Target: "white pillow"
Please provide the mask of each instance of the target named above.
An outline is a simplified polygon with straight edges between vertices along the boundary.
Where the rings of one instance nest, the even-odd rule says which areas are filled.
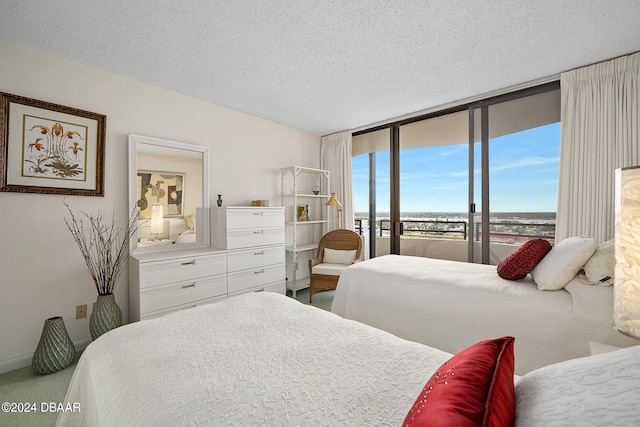
[[[539,290],[560,290],[572,279],[573,279],[580,270],[594,253],[596,248],[595,240],[591,238],[575,237],[570,237],[556,244],[551,250],[536,266],[532,271],[531,275]]]
[[[324,250],[323,263],[344,264],[348,265],[354,263],[357,251],[358,250],[337,250],[326,248]]]
[[[613,285],[614,263],[614,240],[612,239],[603,243],[596,248],[595,252],[587,262],[584,267],[584,274],[580,274],[579,278],[582,283],[597,286],[608,286]]]

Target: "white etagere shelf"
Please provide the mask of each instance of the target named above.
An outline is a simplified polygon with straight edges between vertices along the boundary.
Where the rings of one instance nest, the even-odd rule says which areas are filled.
[[[324,204],[330,197],[328,193],[330,186],[330,171],[298,166],[281,168],[281,193],[282,205],[285,209],[286,243],[287,261],[290,265],[286,270],[291,272],[291,280],[287,280],[287,287],[295,297],[296,291],[308,287],[308,282],[297,278],[299,266],[299,257],[301,253],[316,251],[318,243],[328,224],[328,208]],[[306,215],[304,220],[300,220],[298,206],[304,206]]]

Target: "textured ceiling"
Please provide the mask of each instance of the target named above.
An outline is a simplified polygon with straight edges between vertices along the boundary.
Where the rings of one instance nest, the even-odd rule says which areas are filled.
[[[492,0],[482,1],[460,0],[262,0],[153,0],[0,0],[0,40],[20,45],[320,135],[355,128],[557,74],[573,68],[640,51],[640,0]]]

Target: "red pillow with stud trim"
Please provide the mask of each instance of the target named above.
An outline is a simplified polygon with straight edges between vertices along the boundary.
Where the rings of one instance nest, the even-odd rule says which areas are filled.
[[[492,427],[513,426],[515,418],[514,361],[514,337],[505,336],[497,339],[481,341],[453,356],[436,371],[424,387],[405,419],[403,426],[457,427],[488,426]]]
[[[497,272],[500,277],[509,280],[518,280],[526,277],[527,273],[533,269],[546,255],[551,249],[551,245],[547,240],[541,239],[534,239],[526,242],[500,262],[497,267]]]

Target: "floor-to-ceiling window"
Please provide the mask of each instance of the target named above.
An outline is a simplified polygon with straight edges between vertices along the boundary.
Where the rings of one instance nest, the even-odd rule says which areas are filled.
[[[469,232],[466,219],[469,180],[468,141],[468,111],[460,110],[405,124],[399,127],[399,199],[401,230],[400,254],[462,260],[466,260],[466,248],[465,243]]]
[[[352,163],[353,193],[356,231],[365,236],[367,243],[366,253],[372,256],[385,254],[390,252],[389,242],[390,234],[390,206],[391,202],[390,185],[390,131],[386,127],[377,131],[369,132],[360,136],[354,136],[352,141],[353,151]],[[382,244],[376,245],[379,239]]]
[[[559,87],[556,83],[502,96],[353,134],[353,180],[356,227],[362,224],[362,232],[368,236],[372,256],[391,253],[490,263],[497,262],[515,246],[529,239],[541,237],[553,240],[556,210],[559,151]]]
[[[471,218],[473,242],[469,245],[470,255],[475,262],[492,263],[499,261],[512,247],[534,238],[545,238],[553,242],[556,215],[560,142],[560,88],[550,86],[507,95],[475,104],[470,107],[470,119],[473,124],[470,146],[473,152],[473,202],[476,208]]]

